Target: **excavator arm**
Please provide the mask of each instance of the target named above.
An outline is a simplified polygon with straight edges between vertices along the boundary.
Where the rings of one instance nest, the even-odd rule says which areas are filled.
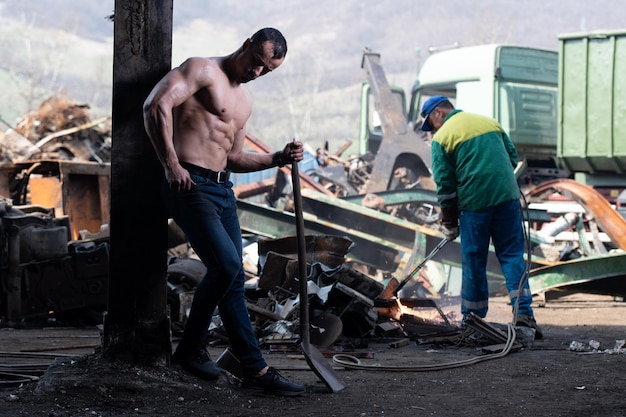
[[[435,185],[432,179],[430,147],[425,140],[409,127],[401,105],[395,96],[388,82],[380,60],[380,55],[365,49],[362,61],[362,67],[365,71],[368,78],[374,98],[376,110],[381,121],[381,126],[383,133],[383,138],[376,155],[366,192],[376,192],[385,191],[391,188],[395,173],[400,169],[404,168],[412,172],[415,178],[420,180],[421,188],[433,190]]]

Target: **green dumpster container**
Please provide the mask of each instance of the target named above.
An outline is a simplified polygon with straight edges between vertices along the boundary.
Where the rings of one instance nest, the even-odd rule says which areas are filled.
[[[581,34],[567,34],[559,36],[559,119],[557,137],[557,155],[564,168],[574,173],[605,174],[624,174],[626,170],[626,30],[597,32]]]

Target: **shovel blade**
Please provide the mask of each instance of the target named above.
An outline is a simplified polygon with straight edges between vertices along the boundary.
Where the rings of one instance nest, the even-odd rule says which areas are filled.
[[[302,351],[309,366],[314,372],[326,385],[333,393],[338,392],[345,388],[345,384],[339,379],[328,361],[318,349],[307,343],[302,343],[301,346]]]

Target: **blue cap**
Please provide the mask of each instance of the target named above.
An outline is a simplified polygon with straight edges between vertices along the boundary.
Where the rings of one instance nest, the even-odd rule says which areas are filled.
[[[431,112],[439,105],[444,102],[449,101],[449,99],[443,96],[438,95],[430,97],[423,105],[421,115],[424,121],[423,122],[421,128],[422,131],[432,131],[432,126],[428,123],[426,121]]]

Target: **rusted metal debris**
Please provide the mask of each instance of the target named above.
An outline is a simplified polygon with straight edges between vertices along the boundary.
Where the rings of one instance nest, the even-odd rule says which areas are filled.
[[[89,114],[89,106],[82,104],[78,104],[64,96],[53,96],[43,102],[39,109],[25,116],[16,126],[12,126],[2,134],[2,146],[0,150],[1,161],[5,163],[14,163],[41,160],[73,160],[101,162],[110,162],[111,138],[111,118],[107,116],[93,121]]]
[[[353,349],[357,347],[366,347],[370,338],[406,339],[415,340],[420,336],[447,335],[457,334],[458,328],[432,299],[380,299],[381,295],[385,294],[385,286],[380,282],[352,268],[346,262],[346,256],[355,245],[350,239],[333,235],[311,235],[306,237],[309,303],[311,314],[311,340],[316,346],[329,349]],[[258,246],[259,268],[258,282],[247,287],[248,307],[254,322],[257,336],[263,346],[273,351],[298,351],[299,331],[298,260],[295,251],[295,236],[288,236],[283,238],[259,240],[254,244]],[[226,341],[218,314],[214,319],[209,338],[218,344]],[[196,277],[203,275],[204,266],[197,260],[193,265]],[[179,273],[186,268],[178,268]]]
[[[438,208],[433,190],[411,187],[414,173],[402,167],[394,171],[391,181],[408,187],[365,194],[374,166],[366,155],[345,159],[324,149],[316,156],[323,165],[314,178],[301,173],[308,252],[312,339],[315,345],[351,351],[356,347],[363,347],[371,337],[438,342],[459,336],[453,313],[443,313],[436,301],[459,290],[460,241],[450,242],[396,298],[393,288],[442,240],[438,230]],[[33,289],[44,279],[35,274],[29,277],[28,296],[19,307],[13,292],[5,293],[0,303],[8,323],[23,320],[23,307],[30,306],[32,312],[45,316],[48,311],[69,312],[84,308],[103,310],[103,293],[87,288],[93,299],[72,298],[76,277],[66,273],[89,258],[88,268],[77,268],[105,285],[107,253],[100,244],[107,242],[109,165],[107,152],[110,140],[106,121],[90,121],[86,107],[58,98],[50,100],[16,127],[4,133],[4,138],[19,136],[22,147],[2,147],[5,164],[0,166],[0,195],[10,198],[2,222],[6,230],[19,228],[18,237],[28,243],[35,226],[50,228],[36,231],[60,238],[53,229],[63,222],[70,232],[64,243],[71,249],[52,260],[24,258],[7,260],[9,281],[15,285],[18,271],[38,270],[42,275],[51,264],[68,288],[67,297],[49,300]],[[526,214],[532,248],[530,283],[534,294],[563,290],[625,295],[624,276],[626,269],[626,224],[621,216],[590,188],[566,179],[543,184],[526,192],[529,205]],[[275,180],[236,185],[241,223],[252,257],[245,260],[248,304],[260,341],[271,350],[295,350],[298,339],[297,288],[294,215],[288,201],[281,210],[272,203],[289,195],[288,166],[279,169]],[[171,222],[169,246],[171,258],[168,273],[168,290],[174,333],[183,327],[195,287],[204,275],[204,266],[191,252],[181,231]],[[495,258],[489,256],[490,293],[499,294],[505,290]],[[226,342],[217,313],[211,330],[216,343]],[[271,152],[265,144],[250,135],[246,139],[247,146],[259,152]],[[266,204],[256,204],[246,199],[266,194]],[[14,208],[23,211],[17,217],[5,214]],[[11,242],[0,242],[5,249]]]
[[[57,318],[68,318],[76,313],[90,319],[99,319],[107,304],[108,274],[108,241],[110,164],[110,117],[91,121],[87,106],[77,104],[64,97],[52,97],[43,103],[37,111],[29,114],[14,127],[2,133],[0,172],[0,257],[3,290],[0,294],[0,326],[23,326],[28,321],[46,320],[51,310]]]
[[[575,181],[568,179],[559,179],[545,182],[532,189],[526,194],[530,202],[539,201],[542,196],[558,194],[562,197],[579,204],[584,209],[588,224],[588,229],[592,234],[592,242],[594,242],[594,248],[596,253],[606,253],[607,249],[601,241],[599,237],[600,229],[606,233],[613,246],[622,250],[626,250],[626,219],[615,210],[603,196],[589,187]],[[568,226],[576,226],[576,221]],[[591,223],[591,221],[595,221],[595,225]]]
[[[392,284],[398,282],[441,240],[431,208],[436,204],[435,196],[429,190],[400,190],[377,193],[376,210],[358,203],[366,198],[361,196],[340,199],[305,189],[303,193],[306,227],[312,238],[344,236],[352,244],[348,250],[337,252],[346,258],[339,272],[335,271],[336,261],[326,270],[319,269],[319,263],[313,262],[311,285],[319,286],[323,294],[328,294],[328,298],[311,300],[317,312],[341,317],[343,329],[333,347],[341,350],[343,345],[364,346],[370,337],[409,338],[422,343],[460,342],[462,338],[452,316],[448,317],[438,308],[436,300],[459,289],[460,274],[450,273],[455,268],[460,271],[460,242],[452,242],[412,284],[402,298],[394,299]],[[626,255],[612,236],[622,235],[624,220],[615,217],[615,211],[592,189],[565,179],[527,192],[529,206],[526,212],[532,249],[530,280],[535,295],[551,291],[584,291],[618,295],[624,293],[623,287]],[[293,271],[298,270],[294,260],[293,244],[281,236],[294,234],[292,213],[241,200],[239,204],[243,229],[255,236],[265,236],[259,243],[259,252],[264,259],[258,285],[272,294],[269,299],[259,299],[264,309],[285,311],[280,303],[292,308],[288,300],[296,295]],[[271,350],[283,351],[293,349],[297,336],[297,317],[292,316],[280,321],[271,320],[266,313],[258,323],[260,338]],[[495,295],[504,293],[503,281],[493,254],[489,261],[490,291]],[[419,223],[396,217],[389,208],[408,204],[425,214]],[[576,220],[559,227],[562,210],[574,210]],[[357,273],[359,285],[346,285],[344,276]],[[481,337],[473,342],[495,342],[487,337]],[[275,250],[261,249],[269,243],[276,246]],[[609,227],[615,228],[609,233],[603,231]]]
[[[58,317],[80,311],[85,315],[91,314],[98,316],[107,307],[108,269],[108,243],[96,240],[88,241],[71,241],[70,230],[67,217],[55,217],[53,210],[43,211],[38,207],[25,207],[17,208],[6,202],[1,202],[0,207],[0,258],[2,265],[2,296],[0,300],[0,326],[21,327],[30,319],[37,317],[47,317],[50,311],[55,311]]]

